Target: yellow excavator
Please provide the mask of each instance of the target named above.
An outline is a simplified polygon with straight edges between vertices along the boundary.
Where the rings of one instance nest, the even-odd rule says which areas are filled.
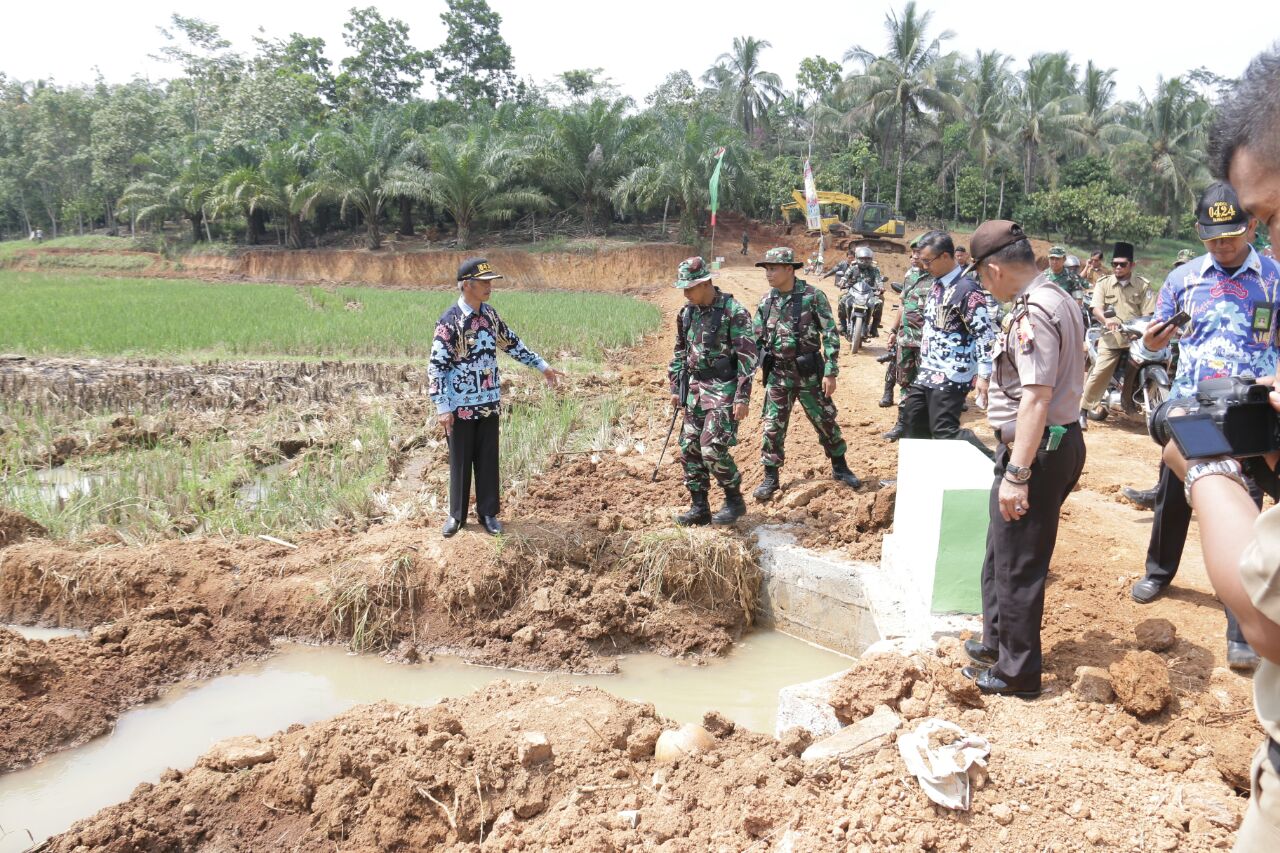
[[[850,208],[852,216],[849,222],[843,222],[836,216],[822,216],[820,231],[809,231],[809,235],[828,234],[834,238],[832,242],[833,247],[844,250],[853,247],[865,245],[877,251],[902,254],[907,251],[901,243],[892,242],[905,236],[905,223],[893,209],[891,205],[879,202],[864,203],[856,197],[845,193],[818,191],[819,205],[840,205]],[[791,212],[795,211],[804,216],[807,207],[804,192],[795,189],[792,194],[794,201],[781,205],[783,216],[789,221]]]

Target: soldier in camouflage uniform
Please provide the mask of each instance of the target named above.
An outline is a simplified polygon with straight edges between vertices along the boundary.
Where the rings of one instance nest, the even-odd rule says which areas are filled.
[[[1066,293],[1074,298],[1078,303],[1082,302],[1088,287],[1084,279],[1079,276],[1077,272],[1066,267],[1067,252],[1063,246],[1052,246],[1048,254],[1049,268],[1045,273],[1046,279],[1062,288]]]
[[[911,266],[904,277],[899,314],[893,323],[894,327],[889,339],[889,355],[885,378],[884,394],[878,404],[882,407],[894,406],[893,389],[896,384],[905,389],[914,381],[919,364],[920,346],[924,321],[923,308],[932,284],[932,278],[920,265],[917,241],[912,241],[911,246]],[[901,436],[904,427],[900,416],[898,424],[883,436],[892,441]]]
[[[849,308],[847,298],[857,286],[864,283],[874,292],[882,296],[870,319],[866,337],[871,338],[877,337],[882,317],[883,307],[883,295],[885,277],[874,261],[874,252],[868,247],[862,246],[849,253],[855,256],[853,262],[848,264],[836,282],[842,293],[838,306],[838,331],[847,332],[848,312]]]
[[[823,291],[795,277],[795,270],[802,266],[788,247],[770,249],[756,266],[765,268],[771,289],[762,299],[753,320],[753,332],[765,371],[762,462],[765,468],[765,479],[752,495],[758,500],[769,500],[779,489],[779,470],[784,460],[784,445],[792,409],[798,399],[831,462],[833,479],[855,488],[862,484],[845,462],[846,446],[836,421],[837,412],[831,397],[837,385],[839,339],[829,303]]]
[[[675,518],[679,525],[731,524],[747,511],[740,489],[741,477],[729,449],[737,443],[736,426],[747,414],[758,353],[749,311],[732,297],[713,285],[711,271],[702,257],[692,257],[680,263],[674,287],[684,290],[688,304],[677,314],[677,334],[669,373],[673,406],[685,409],[680,444],[686,486],[691,496],[691,509]],[[712,516],[709,503],[710,480],[712,475],[725,492],[725,504]],[[687,392],[682,399],[679,391],[687,379]]]

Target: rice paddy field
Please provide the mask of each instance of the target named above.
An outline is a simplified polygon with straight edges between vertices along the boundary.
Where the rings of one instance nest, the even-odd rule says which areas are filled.
[[[388,290],[366,287],[331,287],[212,283],[187,280],[137,279],[0,270],[0,298],[5,306],[0,331],[0,350],[33,355],[161,356],[183,358],[288,357],[424,358],[429,354],[435,321],[457,297],[453,291]],[[496,288],[492,303],[528,345],[551,359],[565,354],[596,361],[608,350],[632,345],[659,321],[657,308],[626,296],[561,292],[503,292]]]

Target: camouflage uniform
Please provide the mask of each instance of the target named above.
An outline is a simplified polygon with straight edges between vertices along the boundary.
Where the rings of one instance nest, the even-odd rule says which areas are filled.
[[[837,284],[842,294],[838,304],[838,329],[842,332],[846,330],[848,311],[846,297],[853,289],[856,284],[864,282],[877,292],[883,292],[885,277],[879,267],[873,263],[865,267],[855,262],[847,266],[845,270],[837,277]],[[871,320],[871,328],[878,328],[880,319],[879,314]],[[883,300],[878,310],[883,311]]]
[[[782,465],[785,457],[784,444],[792,409],[797,399],[817,433],[827,455],[833,459],[843,458],[847,449],[836,420],[837,413],[833,401],[823,393],[820,386],[824,376],[838,376],[839,338],[828,300],[823,292],[798,278],[792,290],[786,294],[773,289],[762,299],[753,319],[753,330],[759,353],[771,352],[776,357],[765,387],[762,458],[764,466],[776,468]],[[801,376],[796,361],[797,354],[820,353],[823,363],[822,370],[809,377]],[[799,299],[799,324],[793,324],[794,302]]]
[[[731,296],[716,289],[715,300],[707,307],[688,305],[678,314],[674,354],[668,372],[672,394],[678,394],[683,372],[689,371],[689,389],[684,401],[684,416],[680,444],[686,486],[691,493],[708,492],[712,475],[723,489],[740,488],[741,477],[729,449],[737,443],[737,425],[732,416],[733,405],[749,403],[752,383],[757,361],[757,349],[749,311]],[[724,357],[734,358],[735,376],[728,380],[715,376],[715,361]]]
[[[933,283],[932,277],[922,270],[912,269],[904,278],[898,327],[896,331],[896,356],[891,367],[894,381],[903,388],[909,386],[915,379],[920,360],[920,351],[924,322],[924,307]]]
[[[1062,288],[1066,293],[1078,301],[1082,301],[1085,293],[1089,289],[1089,285],[1072,269],[1064,267],[1062,273],[1054,273],[1051,268],[1044,270],[1046,279]],[[1058,246],[1052,246],[1047,256],[1065,258],[1067,254],[1065,248]]]

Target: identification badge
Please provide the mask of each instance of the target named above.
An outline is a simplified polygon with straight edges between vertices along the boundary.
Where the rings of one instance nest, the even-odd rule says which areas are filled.
[[[1256,332],[1265,332],[1270,330],[1272,326],[1273,314],[1273,305],[1270,303],[1258,303],[1254,305],[1252,319],[1252,329]]]

